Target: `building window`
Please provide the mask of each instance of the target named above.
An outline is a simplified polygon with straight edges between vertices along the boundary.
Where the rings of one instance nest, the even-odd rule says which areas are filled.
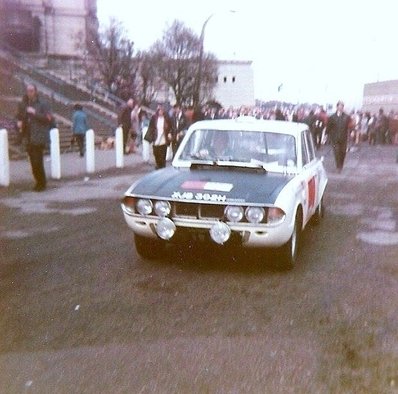
[[[224,83],[228,82],[227,81],[227,77],[225,75],[223,79]]]
[[[236,78],[234,75],[232,78],[232,82],[235,83],[236,79]]]

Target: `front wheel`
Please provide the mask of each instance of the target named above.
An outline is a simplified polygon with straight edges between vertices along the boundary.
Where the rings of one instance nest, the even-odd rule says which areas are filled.
[[[165,246],[165,242],[161,240],[141,236],[137,234],[134,234],[134,238],[136,250],[139,255],[144,258],[149,259],[156,259],[162,257],[164,254]]]
[[[299,244],[300,237],[301,231],[301,217],[300,213],[297,213],[292,234],[288,242],[281,247],[279,251],[279,265],[282,269],[287,270],[294,268],[297,260]]]

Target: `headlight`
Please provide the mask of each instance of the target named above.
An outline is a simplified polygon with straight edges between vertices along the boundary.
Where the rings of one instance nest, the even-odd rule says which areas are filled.
[[[210,229],[210,233],[211,239],[215,242],[219,244],[223,244],[224,243],[230,238],[231,232],[231,231],[228,225],[222,222],[216,222]]]
[[[142,215],[147,215],[151,214],[153,208],[152,203],[150,200],[143,199],[139,199],[137,202],[136,207],[137,211]]]
[[[246,219],[251,223],[259,223],[263,221],[265,215],[265,211],[263,208],[259,207],[247,207],[245,213]]]
[[[171,239],[175,233],[176,229],[176,227],[174,223],[171,219],[167,218],[164,218],[160,219],[156,226],[156,232],[158,236],[162,239],[167,240]]]
[[[227,206],[224,211],[225,216],[229,222],[238,222],[242,220],[244,213],[243,208],[239,206]]]
[[[169,202],[167,201],[156,201],[154,205],[154,210],[157,215],[161,217],[165,217],[169,215],[171,210],[171,206]]]
[[[285,212],[281,209],[277,207],[270,207],[272,208],[268,208],[267,221],[267,223],[271,224],[275,224],[281,222],[282,222],[285,217]]]

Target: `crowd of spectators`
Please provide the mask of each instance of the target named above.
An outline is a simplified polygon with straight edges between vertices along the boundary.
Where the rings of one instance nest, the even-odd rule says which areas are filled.
[[[302,105],[298,106],[274,104],[262,107],[257,106],[251,107],[247,106],[222,108],[224,107],[213,105],[206,105],[201,108],[201,111],[196,111],[191,107],[184,108],[177,105],[178,111],[182,112],[183,118],[183,124],[186,129],[194,122],[200,120],[227,119],[234,119],[243,116],[250,116],[257,119],[276,120],[281,120],[295,122],[306,123],[309,127],[314,139],[315,147],[320,150],[322,144],[328,143],[328,137],[326,133],[326,129],[328,118],[332,113],[325,110],[322,106],[312,105]],[[372,114],[368,112],[357,111],[353,111],[349,114],[350,118],[349,139],[350,144],[357,145],[364,143],[371,145],[390,144],[398,144],[398,114],[391,112],[387,117],[381,107],[377,114]],[[127,121],[124,127],[125,131],[124,142],[126,147],[129,130],[131,133],[131,122],[130,118],[133,106],[129,105],[135,100],[129,99],[119,115],[119,124],[123,125],[121,118],[123,113],[127,111]],[[138,140],[141,140],[144,135],[142,131],[147,125],[142,124],[142,115],[147,115],[147,112],[139,108],[139,115]],[[167,114],[171,119],[175,119],[176,113],[176,106],[168,108]],[[145,120],[149,120],[144,116]]]
[[[309,127],[314,136],[315,145],[319,148],[321,142],[325,142],[324,130],[326,126],[329,113],[321,106],[302,105],[297,107],[289,106],[276,106],[263,108],[259,107],[249,107],[243,106],[239,108],[217,108],[205,106],[200,115],[200,119],[232,119],[242,116],[252,116],[258,119],[281,120],[306,123]],[[392,144],[398,144],[398,114],[391,111],[387,116],[381,107],[378,112],[374,113],[359,111],[353,111],[349,114],[351,119],[350,130],[350,139],[353,144],[359,144],[366,141],[369,145]]]

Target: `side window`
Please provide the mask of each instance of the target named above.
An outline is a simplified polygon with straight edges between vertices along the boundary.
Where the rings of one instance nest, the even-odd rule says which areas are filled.
[[[303,166],[309,163],[309,161],[310,161],[308,152],[306,139],[305,134],[305,132],[304,131],[301,135],[301,146],[302,158]]]
[[[309,156],[310,161],[314,160],[316,157],[314,143],[311,133],[308,129],[305,133],[306,135],[307,145]]]
[[[311,134],[309,130],[305,130],[302,134],[302,151],[303,165],[305,165],[315,159],[315,151],[313,141]]]

